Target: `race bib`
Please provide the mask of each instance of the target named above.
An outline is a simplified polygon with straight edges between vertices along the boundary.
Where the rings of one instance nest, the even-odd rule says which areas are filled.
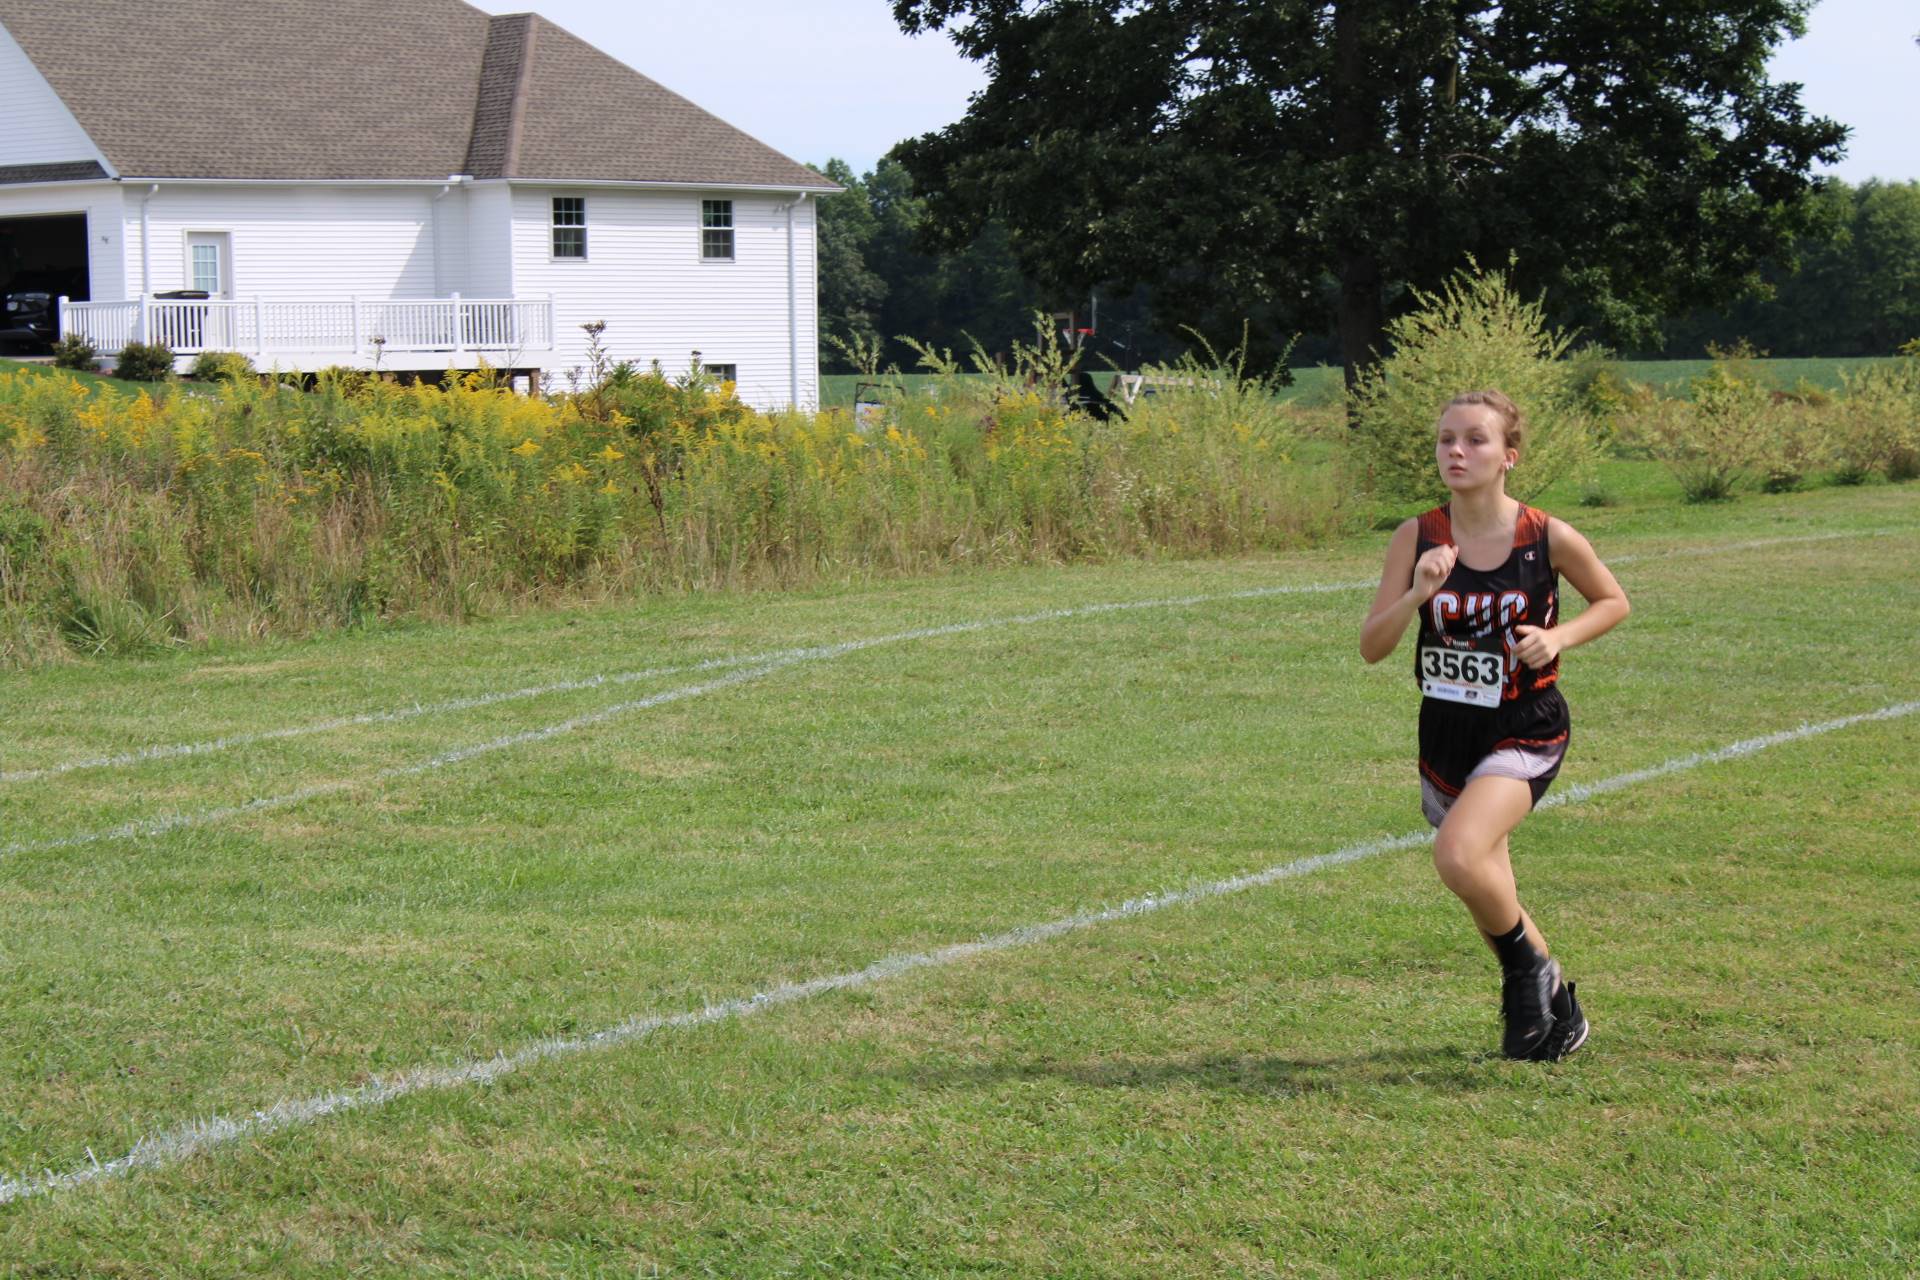
[[[1428,697],[1492,709],[1500,704],[1504,695],[1506,660],[1502,638],[1496,631],[1475,639],[1444,637],[1440,643],[1420,646],[1418,667],[1422,692]]]

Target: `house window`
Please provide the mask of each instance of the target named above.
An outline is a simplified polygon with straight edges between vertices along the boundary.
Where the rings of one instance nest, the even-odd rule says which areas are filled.
[[[557,259],[564,258],[583,259],[587,258],[585,200],[581,197],[555,197],[552,201],[552,256]]]
[[[703,371],[717,382],[738,384],[737,364],[703,364]]]
[[[219,245],[210,243],[196,243],[191,245],[192,267],[192,289],[203,291],[216,298],[221,292]]]
[[[731,260],[734,256],[733,202],[729,200],[702,200],[702,259]]]

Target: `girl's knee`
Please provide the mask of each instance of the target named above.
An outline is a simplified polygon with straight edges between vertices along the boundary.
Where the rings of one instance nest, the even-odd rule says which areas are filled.
[[[1444,825],[1436,835],[1433,851],[1434,866],[1443,882],[1451,885],[1458,879],[1469,875],[1485,850],[1477,846],[1479,842],[1471,840],[1458,832],[1448,830]]]
[[[1482,830],[1445,823],[1436,834],[1433,852],[1434,866],[1442,881],[1451,888],[1478,882],[1497,861],[1505,845],[1505,836],[1489,841]]]

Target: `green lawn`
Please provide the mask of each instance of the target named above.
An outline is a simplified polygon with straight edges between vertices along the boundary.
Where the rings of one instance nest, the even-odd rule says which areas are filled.
[[[1841,389],[1840,375],[1887,361],[1893,357],[1764,359],[1754,362],[1781,390],[1791,390],[1803,382],[1819,390],[1833,392]],[[1703,360],[1623,361],[1618,366],[1621,376],[1651,386],[1668,395],[1687,395],[1690,381],[1710,369],[1712,361]],[[1337,404],[1344,388],[1341,368],[1323,365],[1292,369],[1294,384],[1284,392],[1286,398],[1308,405]],[[848,407],[854,402],[857,384],[866,380],[856,375],[828,374],[821,377],[822,407]],[[930,375],[913,374],[901,378],[910,390],[920,392],[936,380]],[[1103,371],[1096,373],[1096,382],[1104,388],[1110,374]]]
[[[59,370],[43,362],[31,362],[0,358],[0,372],[14,372],[25,369],[52,374],[67,374],[94,388],[105,386],[125,392],[145,390],[151,395],[159,396],[165,393],[165,384],[134,382],[102,375],[71,370]]]
[[[377,1104],[368,1083],[708,1005],[1421,829],[1411,755],[1415,696],[1400,657],[1368,669],[1356,655],[1367,588],[1246,596],[1262,588],[1367,582],[1385,535],[1310,553],[1246,560],[1019,569],[779,594],[689,597],[618,608],[15,673],[0,685],[0,845],[0,1175],[36,1192],[0,1206],[0,1273],[37,1276],[634,1275],[1911,1275],[1920,1264],[1920,1063],[1915,1062],[1920,714],[1875,721],[1681,771],[1534,816],[1514,840],[1523,894],[1590,1006],[1591,1045],[1553,1068],[1498,1060],[1493,963],[1417,847],[907,971]],[[1615,561],[1637,611],[1621,630],[1564,662],[1576,728],[1565,784],[1591,783],[1760,735],[1920,699],[1920,486],[1867,486],[1688,508],[1638,472],[1612,508],[1553,503]],[[64,1190],[41,1187],[193,1121],[359,1088],[357,1108]],[[1026,616],[1004,625],[435,711],[474,694]],[[275,731],[385,709],[395,718],[131,764],[45,772],[84,758]],[[313,798],[128,838],[101,832],[301,793]],[[735,681],[516,743],[620,703]],[[1178,597],[1185,602],[1106,612],[1084,607]]]

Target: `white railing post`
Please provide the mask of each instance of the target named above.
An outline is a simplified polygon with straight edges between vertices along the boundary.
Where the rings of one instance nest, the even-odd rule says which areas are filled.
[[[451,312],[453,325],[452,338],[453,354],[457,357],[464,355],[464,344],[461,326],[461,294],[456,291],[451,294]]]
[[[140,296],[140,307],[138,319],[138,341],[142,343],[148,342],[151,328],[151,316],[152,300],[151,296],[143,292]]]
[[[546,344],[550,348],[556,345],[557,323],[556,315],[555,296],[550,291],[546,296]]]
[[[69,298],[65,294],[58,297],[57,310],[57,322],[56,339],[67,337],[68,332],[68,316]]]
[[[351,328],[351,351],[356,358],[360,353],[362,342],[362,326],[361,313],[357,296],[350,296]]]
[[[253,309],[255,328],[255,349],[257,354],[264,355],[267,348],[264,324],[264,308],[263,301],[260,295],[256,294],[253,303]]]

